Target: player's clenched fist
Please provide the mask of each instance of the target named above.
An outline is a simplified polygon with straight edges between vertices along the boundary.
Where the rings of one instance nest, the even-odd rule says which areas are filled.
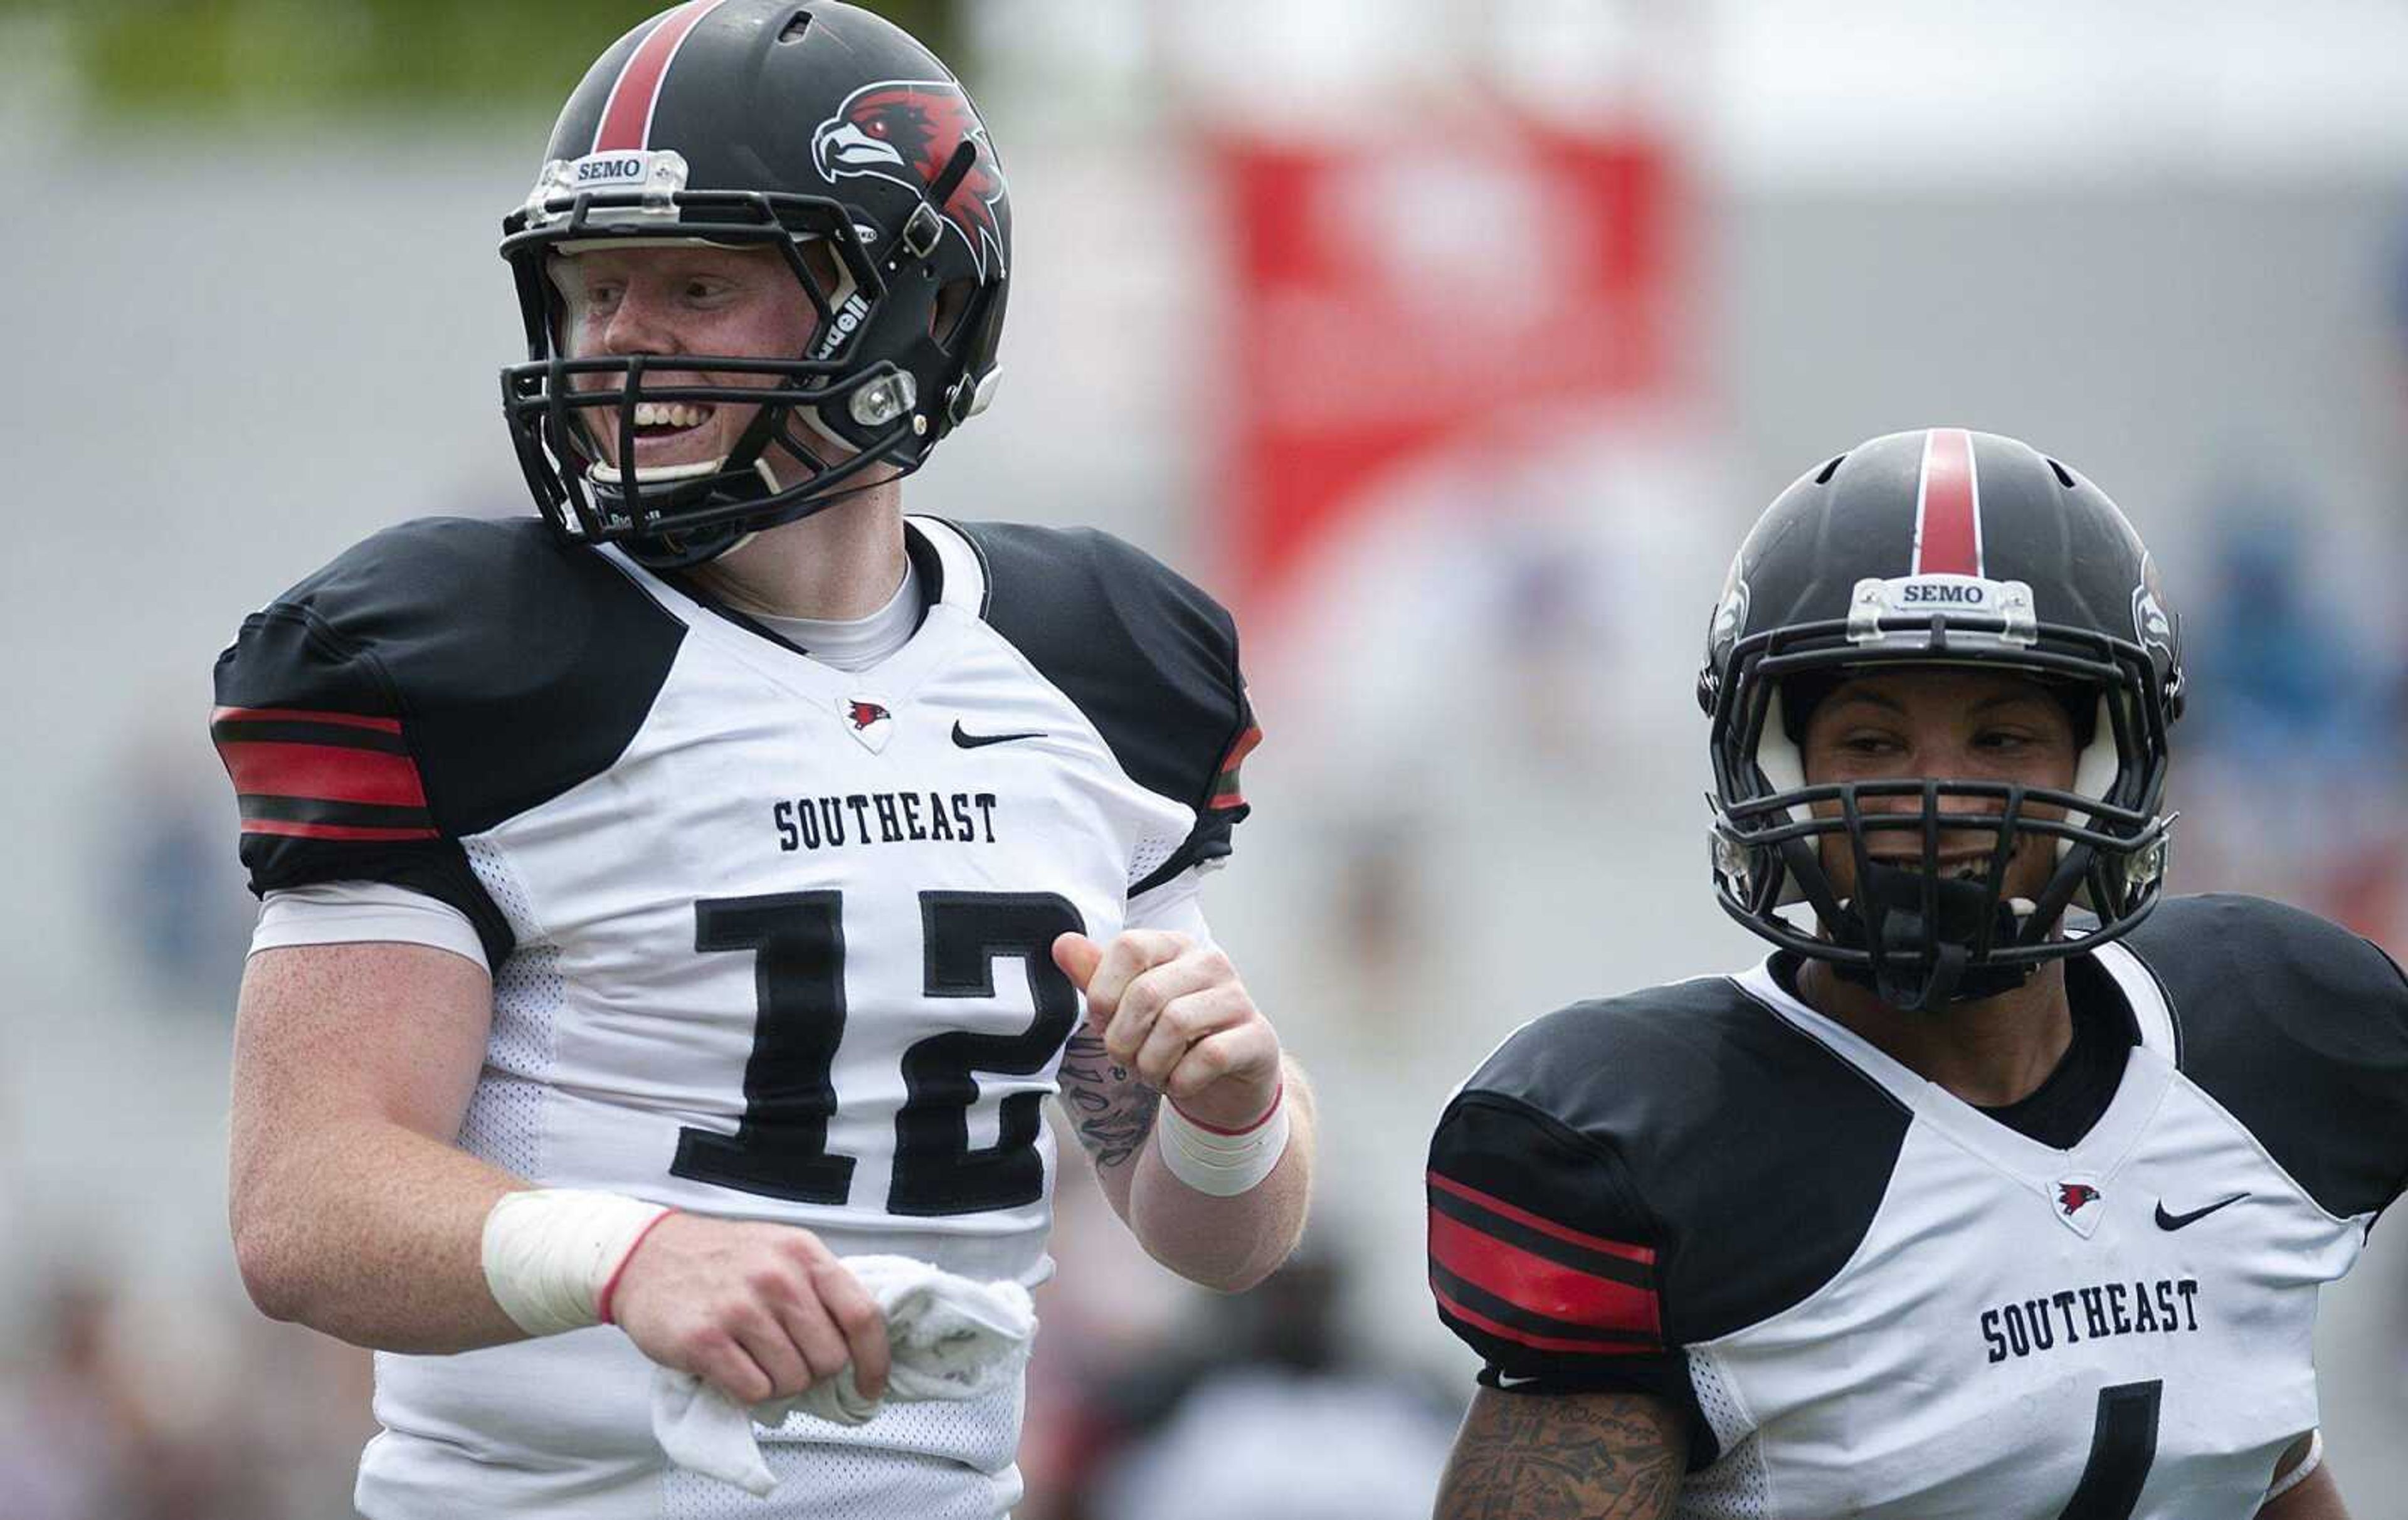
[[[1262,1118],[1280,1094],[1283,1072],[1281,1047],[1276,1033],[1250,997],[1226,954],[1172,931],[1133,929],[1102,945],[1076,932],[1060,936],[1052,946],[1055,962],[1085,996],[1088,1017],[1113,1059],[1133,1070],[1148,1085],[1167,1095],[1190,1120],[1226,1129],[1244,1129]]]
[[[815,1234],[798,1227],[677,1213],[661,1219],[628,1256],[610,1296],[609,1316],[652,1361],[699,1376],[745,1405],[793,1396],[853,1365],[860,1392],[874,1400],[883,1396],[890,1355],[882,1317],[868,1293]]]

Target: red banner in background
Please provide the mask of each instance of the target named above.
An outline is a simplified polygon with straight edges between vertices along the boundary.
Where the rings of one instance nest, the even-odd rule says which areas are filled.
[[[1297,566],[1378,499],[1374,480],[1423,453],[1524,446],[1528,420],[1594,398],[1599,407],[1684,392],[1691,364],[1677,333],[1685,278],[1668,151],[1642,136],[1573,137],[1499,113],[1374,144],[1224,139],[1213,146],[1235,216],[1235,284],[1226,352],[1234,365],[1232,455],[1224,483],[1227,582],[1250,609],[1275,602]]]

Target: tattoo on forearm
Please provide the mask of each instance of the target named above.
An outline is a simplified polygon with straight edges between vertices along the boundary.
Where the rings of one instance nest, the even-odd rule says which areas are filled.
[[[1684,1464],[1684,1435],[1661,1404],[1634,1395],[1548,1396],[1484,1391],[1475,1401],[1442,1479],[1435,1520],[1663,1520],[1673,1513]]]
[[[1154,1122],[1160,1097],[1125,1067],[1113,1061],[1099,1037],[1083,1031],[1073,1036],[1066,1048],[1059,1074],[1060,1094],[1076,1125],[1079,1140],[1100,1169],[1126,1164],[1140,1149]]]

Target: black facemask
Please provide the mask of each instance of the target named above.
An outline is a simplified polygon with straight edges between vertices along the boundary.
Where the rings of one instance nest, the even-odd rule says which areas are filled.
[[[1994,915],[1988,938],[1994,944],[2014,944],[2020,927],[2014,911],[2002,896],[1995,904],[1988,882],[1936,878],[1919,871],[1874,863],[1866,869],[1856,896],[1830,928],[1835,944],[1872,954],[1871,966],[1835,964],[1834,970],[1843,979],[1873,989],[1888,1006],[1911,1011],[1937,1011],[1953,1003],[1993,997],[2023,985],[2036,968],[2030,963],[1968,968],[1973,946],[1982,939],[1985,913]]]

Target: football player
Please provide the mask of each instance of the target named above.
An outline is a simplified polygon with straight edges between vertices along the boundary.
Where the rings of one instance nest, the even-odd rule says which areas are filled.
[[[1449,1101],[1429,1155],[1429,1274],[1441,1319],[1486,1361],[1437,1504],[1443,1520],[1725,1516],[1890,1520],[2329,1520],[2344,1513],[2320,1450],[2311,1340],[2319,1286],[2344,1274],[2408,1171],[2408,982],[2381,949],[2318,918],[2262,900],[2165,896],[2167,738],[2185,699],[2176,623],[2143,545],[2106,495],[2065,466],[2012,438],[1939,428],[1877,438],[1821,465],[1779,496],[1743,542],[1713,623],[1698,695],[1712,721],[1714,880],[1723,908],[1776,947],[1756,968],[1569,1007],[1514,1032]]]
[[[240,798],[243,859],[265,903],[239,1008],[233,1125],[233,1227],[243,1277],[263,1310],[377,1350],[377,1417],[356,1491],[367,1516],[997,1516],[1018,1498],[1019,1386],[969,1401],[891,1402],[857,1427],[796,1415],[765,1437],[773,1501],[669,1466],[652,1436],[648,1395],[656,1365],[697,1375],[741,1404],[785,1398],[846,1369],[874,1398],[890,1367],[880,1311],[845,1258],[900,1255],[973,1279],[1041,1282],[1055,1161],[1042,1099],[1057,1090],[1113,1206],[1150,1253],[1194,1281],[1235,1290],[1271,1271],[1300,1234],[1312,1157],[1309,1096],[1199,911],[1198,876],[1228,854],[1254,726],[1226,612],[1151,558],[1103,534],[904,516],[897,482],[992,397],[1012,246],[1007,179],[977,111],[945,66],[893,24],[830,0],[695,0],[640,24],[602,56],[566,104],[533,189],[504,224],[530,356],[503,373],[506,417],[541,519],[414,522],[371,537],[249,619],[218,667],[214,732]]]

